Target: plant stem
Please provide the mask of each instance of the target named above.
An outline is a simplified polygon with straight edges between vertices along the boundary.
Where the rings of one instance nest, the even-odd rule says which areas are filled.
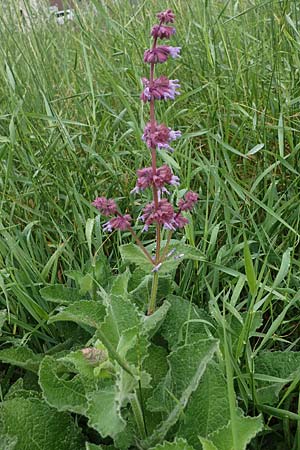
[[[147,314],[148,316],[153,314],[155,310],[156,304],[156,299],[158,287],[158,272],[154,272],[153,275],[152,286],[151,295],[148,308]]]
[[[169,247],[171,239],[173,232],[174,231],[169,231],[165,247],[164,246],[163,252],[161,258],[159,262],[163,262],[166,257]]]

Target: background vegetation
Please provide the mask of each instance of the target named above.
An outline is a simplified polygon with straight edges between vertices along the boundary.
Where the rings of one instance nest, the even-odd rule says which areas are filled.
[[[120,234],[104,235],[97,217],[90,248],[86,236],[86,221],[96,216],[90,202],[98,195],[117,197],[123,209],[139,211],[139,200],[129,195],[135,183],[135,170],[149,163],[149,155],[140,138],[147,115],[139,99],[141,88],[140,77],[147,75],[141,56],[149,44],[149,34],[154,12],[170,7],[176,12],[177,32],[174,45],[182,46],[182,57],[179,64],[170,64],[171,77],[180,79],[182,93],[175,102],[160,109],[161,120],[184,133],[173,156],[162,155],[181,178],[181,185],[200,192],[200,205],[185,233],[186,241],[204,254],[203,262],[185,261],[176,272],[176,293],[197,305],[215,312],[217,321],[225,314],[242,320],[246,338],[250,314],[259,313],[259,323],[244,353],[232,353],[231,360],[236,385],[240,388],[239,401],[255,414],[255,407],[243,390],[244,379],[255,376],[255,355],[263,350],[299,353],[299,220],[300,216],[299,181],[300,26],[300,5],[293,0],[191,1],[95,1],[94,7],[78,9],[75,21],[59,27],[52,18],[43,20],[33,19],[31,25],[25,25],[13,15],[0,14],[0,203],[0,298],[3,322],[1,344],[14,343],[28,346],[37,353],[49,352],[53,347],[72,340],[72,333],[46,321],[56,305],[46,300],[39,290],[49,285],[60,283],[71,285],[70,270],[86,274],[91,249],[101,249],[108,259],[113,271],[124,270],[119,258]],[[295,376],[270,372],[270,376],[288,378],[288,383],[271,409],[263,411],[268,427],[252,443],[254,449],[300,449],[300,425],[299,371]],[[2,396],[22,373],[12,365],[2,365]],[[122,233],[122,242],[130,242],[130,237]]]

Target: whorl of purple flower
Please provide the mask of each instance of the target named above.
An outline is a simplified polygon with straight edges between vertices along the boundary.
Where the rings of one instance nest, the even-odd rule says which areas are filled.
[[[188,224],[189,222],[190,221],[181,214],[182,213],[177,213],[174,218],[172,223],[175,229],[176,228],[182,228]]]
[[[166,26],[162,25],[154,25],[151,31],[151,36],[155,38],[166,39],[170,39],[170,37],[176,33],[176,29],[173,27]]]
[[[198,200],[198,194],[192,191],[189,191],[185,194],[184,199],[179,200],[178,204],[180,211],[191,211],[194,207],[196,203]]]
[[[152,99],[159,100],[167,100],[169,99],[174,100],[176,95],[181,95],[177,90],[180,86],[178,79],[172,80],[169,79],[165,76],[161,76],[153,80],[153,84],[150,88],[150,81],[146,78],[142,78],[142,82],[144,86],[144,89],[140,97],[142,101],[147,102]]]
[[[177,131],[173,130],[165,125],[163,124],[159,124],[155,123],[154,129],[152,132],[152,127],[150,122],[144,127],[144,133],[142,136],[142,140],[145,141],[148,147],[151,148],[157,147],[159,149],[163,148],[173,153],[174,149],[168,144],[172,141],[177,139],[181,137],[181,132],[177,130]]]
[[[108,199],[104,197],[97,197],[92,203],[92,205],[96,207],[103,215],[108,216],[113,215],[117,213],[117,206],[114,200],[112,199]]]
[[[148,230],[149,225],[156,223],[160,225],[164,225],[164,227],[169,229],[172,228],[172,223],[174,216],[174,211],[173,206],[169,203],[167,199],[158,200],[157,209],[154,201],[145,206],[141,218],[145,224],[144,230]]]
[[[157,14],[157,18],[162,22],[160,23],[173,23],[175,19],[175,14],[171,11],[173,10],[169,9],[168,10],[161,12]]]
[[[121,215],[110,220],[103,225],[103,231],[108,232],[106,231],[110,232],[114,229],[118,229],[122,231],[124,231],[130,228],[131,227],[131,223],[132,217],[128,214],[123,215],[125,216],[121,216]]]
[[[146,50],[144,54],[144,62],[149,63],[163,63],[167,60],[169,56],[173,58],[176,58],[180,56],[180,53],[181,47],[161,46],[154,47],[156,48]]]
[[[153,168],[149,167],[137,170],[138,179],[135,188],[130,193],[136,193],[150,187],[154,186],[158,189],[163,192],[168,192],[164,185],[179,185],[179,178],[173,174],[171,169],[166,165],[164,165],[156,169],[155,176],[153,173]]]

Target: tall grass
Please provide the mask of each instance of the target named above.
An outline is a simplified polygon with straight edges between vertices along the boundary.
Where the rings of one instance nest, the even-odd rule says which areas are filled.
[[[178,42],[184,41],[182,63],[174,65],[171,78],[180,78],[182,91],[176,102],[160,110],[161,119],[174,128],[180,127],[184,135],[172,157],[162,155],[179,173],[183,185],[201,191],[201,201],[198,213],[185,232],[187,241],[201,249],[206,258],[204,263],[187,262],[177,274],[178,293],[206,307],[209,303],[223,327],[224,311],[237,317],[245,310],[245,341],[253,312],[260,311],[264,320],[254,350],[247,347],[231,357],[237,382],[244,386],[240,367],[246,366],[250,377],[252,356],[262,348],[299,350],[299,245],[299,120],[300,86],[299,77],[300,5],[293,0],[193,1],[92,1],[94,8],[77,8],[75,21],[59,27],[53,19],[33,20],[25,26],[14,16],[0,15],[0,105],[0,199],[1,203],[0,232],[0,302],[9,312],[9,320],[1,339],[5,341],[17,338],[30,343],[40,351],[60,342],[61,338],[57,328],[47,325],[47,317],[53,306],[42,299],[39,290],[49,283],[67,283],[67,270],[83,269],[90,256],[84,227],[87,219],[95,216],[90,204],[96,194],[117,197],[125,210],[130,199],[138,212],[139,203],[128,194],[134,185],[135,170],[150,160],[140,138],[144,122],[139,96],[141,76],[145,75],[141,51],[149,45],[149,37],[144,33],[154,12],[168,6],[176,11]],[[102,248],[114,267],[118,265],[119,235],[103,236],[98,221],[92,245]],[[248,289],[250,271],[254,289]],[[250,244],[244,255],[245,241]]]

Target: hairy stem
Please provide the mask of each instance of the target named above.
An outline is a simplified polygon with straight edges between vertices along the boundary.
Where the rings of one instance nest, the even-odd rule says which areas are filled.
[[[156,305],[156,301],[158,286],[158,272],[154,272],[153,275],[152,286],[151,295],[148,308],[147,314],[148,316],[153,314],[155,310]]]

